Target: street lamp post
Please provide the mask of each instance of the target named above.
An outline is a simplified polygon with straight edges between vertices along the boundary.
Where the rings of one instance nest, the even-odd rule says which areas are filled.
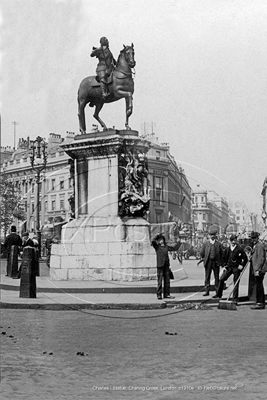
[[[36,232],[38,241],[39,257],[41,254],[41,242],[40,219],[40,184],[41,182],[40,177],[41,173],[46,167],[47,162],[46,145],[44,139],[38,136],[34,142],[33,141],[32,149],[31,164],[32,168],[36,173],[37,196],[37,203],[35,208],[36,220]]]

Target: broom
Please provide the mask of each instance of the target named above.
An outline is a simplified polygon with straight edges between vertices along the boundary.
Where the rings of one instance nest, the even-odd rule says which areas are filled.
[[[230,302],[230,297],[231,297],[243,274],[246,268],[249,263],[249,260],[241,272],[235,284],[234,285],[233,289],[226,300],[219,300],[218,307],[218,309],[234,310],[238,310],[237,309],[235,302],[231,300]]]

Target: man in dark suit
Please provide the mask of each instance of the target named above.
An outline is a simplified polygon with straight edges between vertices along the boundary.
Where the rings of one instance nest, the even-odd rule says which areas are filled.
[[[158,234],[152,241],[152,245],[156,251],[157,261],[157,276],[158,280],[157,293],[157,297],[160,301],[162,298],[162,282],[164,278],[164,298],[173,299],[175,297],[170,295],[170,279],[169,274],[170,268],[170,264],[168,252],[171,251],[177,251],[181,244],[180,242],[171,244],[171,243],[166,244],[166,239],[162,234]]]
[[[11,233],[6,237],[4,244],[4,248],[6,249],[7,257],[7,272],[6,276],[13,277],[11,278],[16,278],[18,274],[18,259],[19,249],[22,245],[22,241],[21,237],[17,234],[16,230],[16,226],[12,225],[10,231],[11,229]]]
[[[217,293],[219,282],[219,271],[222,260],[223,249],[221,244],[216,238],[217,232],[216,228],[212,227],[209,232],[209,238],[203,245],[200,252],[201,259],[203,259],[205,271],[205,291],[203,296],[209,296],[211,274],[213,270],[215,281],[215,289]]]
[[[259,233],[252,231],[251,234],[251,240],[253,246],[251,256],[251,264],[253,269],[253,273],[255,278],[256,292],[256,304],[251,307],[251,309],[256,310],[261,309],[265,309],[265,295],[263,282],[265,274],[267,271],[266,258],[266,254],[265,249],[263,244],[259,242]]]
[[[225,251],[223,263],[224,265],[224,269],[222,274],[220,278],[219,285],[217,293],[213,298],[221,298],[223,293],[224,284],[229,277],[233,274],[234,280],[234,285],[236,285],[233,292],[233,302],[238,306],[238,300],[239,282],[236,284],[239,278],[241,272],[247,263],[248,259],[245,252],[237,242],[237,235],[230,235],[230,245]]]

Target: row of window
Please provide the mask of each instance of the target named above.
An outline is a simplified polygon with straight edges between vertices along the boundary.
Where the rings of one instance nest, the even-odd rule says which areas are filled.
[[[44,202],[45,212],[50,211],[54,211],[58,210],[58,208],[56,206],[56,199],[51,199],[50,208],[50,210],[48,208],[48,201],[46,201]],[[69,202],[66,208],[65,203],[65,199],[60,199],[59,201],[59,210],[63,210],[62,211],[67,209],[68,211],[70,208]],[[30,205],[31,210],[31,214],[35,212],[35,204],[33,201]],[[26,200],[24,203],[25,212],[26,211],[27,213],[28,204]],[[41,201],[39,204],[39,211],[41,212],[42,207],[41,206]]]
[[[56,179],[52,178],[54,179],[46,179],[45,182],[46,188],[46,192],[60,190],[69,189],[73,188],[73,183],[71,178],[66,179],[64,178],[60,178],[59,183],[56,182]],[[18,186],[22,194],[22,195],[26,195],[29,191],[33,194],[35,189],[35,182],[31,180],[29,182],[21,183],[23,182],[18,182]]]
[[[192,203],[198,203],[199,197],[200,196],[194,196],[196,197],[192,197]],[[201,203],[205,203],[206,200],[204,196],[201,196],[201,202],[200,200]]]

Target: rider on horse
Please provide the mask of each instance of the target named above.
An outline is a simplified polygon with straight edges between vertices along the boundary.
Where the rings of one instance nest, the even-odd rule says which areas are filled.
[[[99,60],[96,71],[100,84],[100,85],[102,92],[102,98],[105,99],[109,96],[109,94],[107,90],[107,79],[111,73],[113,69],[113,68],[116,64],[116,62],[109,48],[109,42],[107,38],[103,36],[100,40],[101,47],[97,48],[93,47],[93,50],[91,54],[91,57],[97,57]]]

